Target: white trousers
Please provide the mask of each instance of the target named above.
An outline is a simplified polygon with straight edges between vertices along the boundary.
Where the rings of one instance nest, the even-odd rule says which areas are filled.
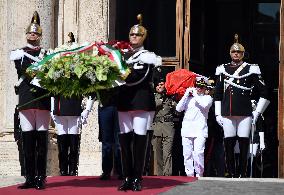
[[[50,111],[46,110],[32,109],[26,109],[28,110],[23,110],[19,112],[19,116],[21,128],[23,132],[31,131],[35,130],[40,131],[45,131],[49,129],[50,115]]]
[[[184,160],[185,171],[188,177],[189,176],[194,176],[194,170],[196,174],[196,177],[200,177],[203,176],[204,168],[204,156],[205,144],[206,138],[202,137],[182,137],[183,152]]]
[[[223,117],[223,124],[224,136],[225,138],[230,137],[235,137],[237,134],[238,136],[239,137],[249,137],[252,123],[252,117],[244,116],[233,116],[229,117]]]
[[[58,135],[71,134],[78,134],[80,133],[80,129],[78,123],[80,119],[80,116],[56,116],[55,114],[54,119],[55,119],[54,121],[56,128],[58,132]]]
[[[150,129],[150,127],[153,121],[153,119],[155,112],[153,111],[145,111],[140,110],[136,111],[132,111],[122,112],[118,112],[119,119],[120,133],[122,134],[132,132],[134,129],[135,134],[142,135],[146,135],[148,129]]]

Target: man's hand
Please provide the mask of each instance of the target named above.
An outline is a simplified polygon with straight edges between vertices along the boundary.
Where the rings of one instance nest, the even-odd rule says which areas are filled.
[[[81,113],[81,120],[82,124],[86,124],[88,122],[86,122],[90,111],[86,109]]]
[[[185,95],[188,96],[192,94],[193,93],[193,89],[194,88],[190,87],[186,89]]]
[[[217,115],[216,118],[217,123],[222,127],[223,127],[223,117],[221,115]]]

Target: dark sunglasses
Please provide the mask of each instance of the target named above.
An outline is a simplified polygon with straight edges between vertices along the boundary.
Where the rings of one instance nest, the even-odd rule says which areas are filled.
[[[142,34],[140,33],[131,33],[130,36],[135,36],[133,35],[138,36],[142,36]]]
[[[234,50],[232,51],[230,52],[232,53],[242,53],[242,51]]]

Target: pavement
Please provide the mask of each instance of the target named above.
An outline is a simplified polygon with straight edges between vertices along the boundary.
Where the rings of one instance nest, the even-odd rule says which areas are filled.
[[[284,195],[284,179],[267,178],[263,179],[257,178],[242,178],[238,179],[232,178],[216,178],[205,177],[199,178],[196,182],[186,183],[187,184],[177,186],[169,191],[161,194],[166,195],[183,195],[187,194],[194,195]]]
[[[227,178],[205,177],[200,177],[197,181],[183,184],[184,185],[179,185],[166,192],[160,194],[165,195],[183,195],[187,194],[194,195],[284,195],[284,179],[272,178],[240,178],[242,179],[234,178]],[[24,182],[24,178],[15,176],[2,176],[0,179],[0,188],[3,187],[14,185]]]

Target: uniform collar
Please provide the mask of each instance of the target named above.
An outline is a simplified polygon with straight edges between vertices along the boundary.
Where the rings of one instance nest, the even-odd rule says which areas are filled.
[[[28,43],[26,46],[31,49],[37,50],[41,49],[40,46],[34,46]]]
[[[133,52],[137,52],[143,50],[144,50],[144,46],[140,46],[142,47],[135,48],[133,51]]]

